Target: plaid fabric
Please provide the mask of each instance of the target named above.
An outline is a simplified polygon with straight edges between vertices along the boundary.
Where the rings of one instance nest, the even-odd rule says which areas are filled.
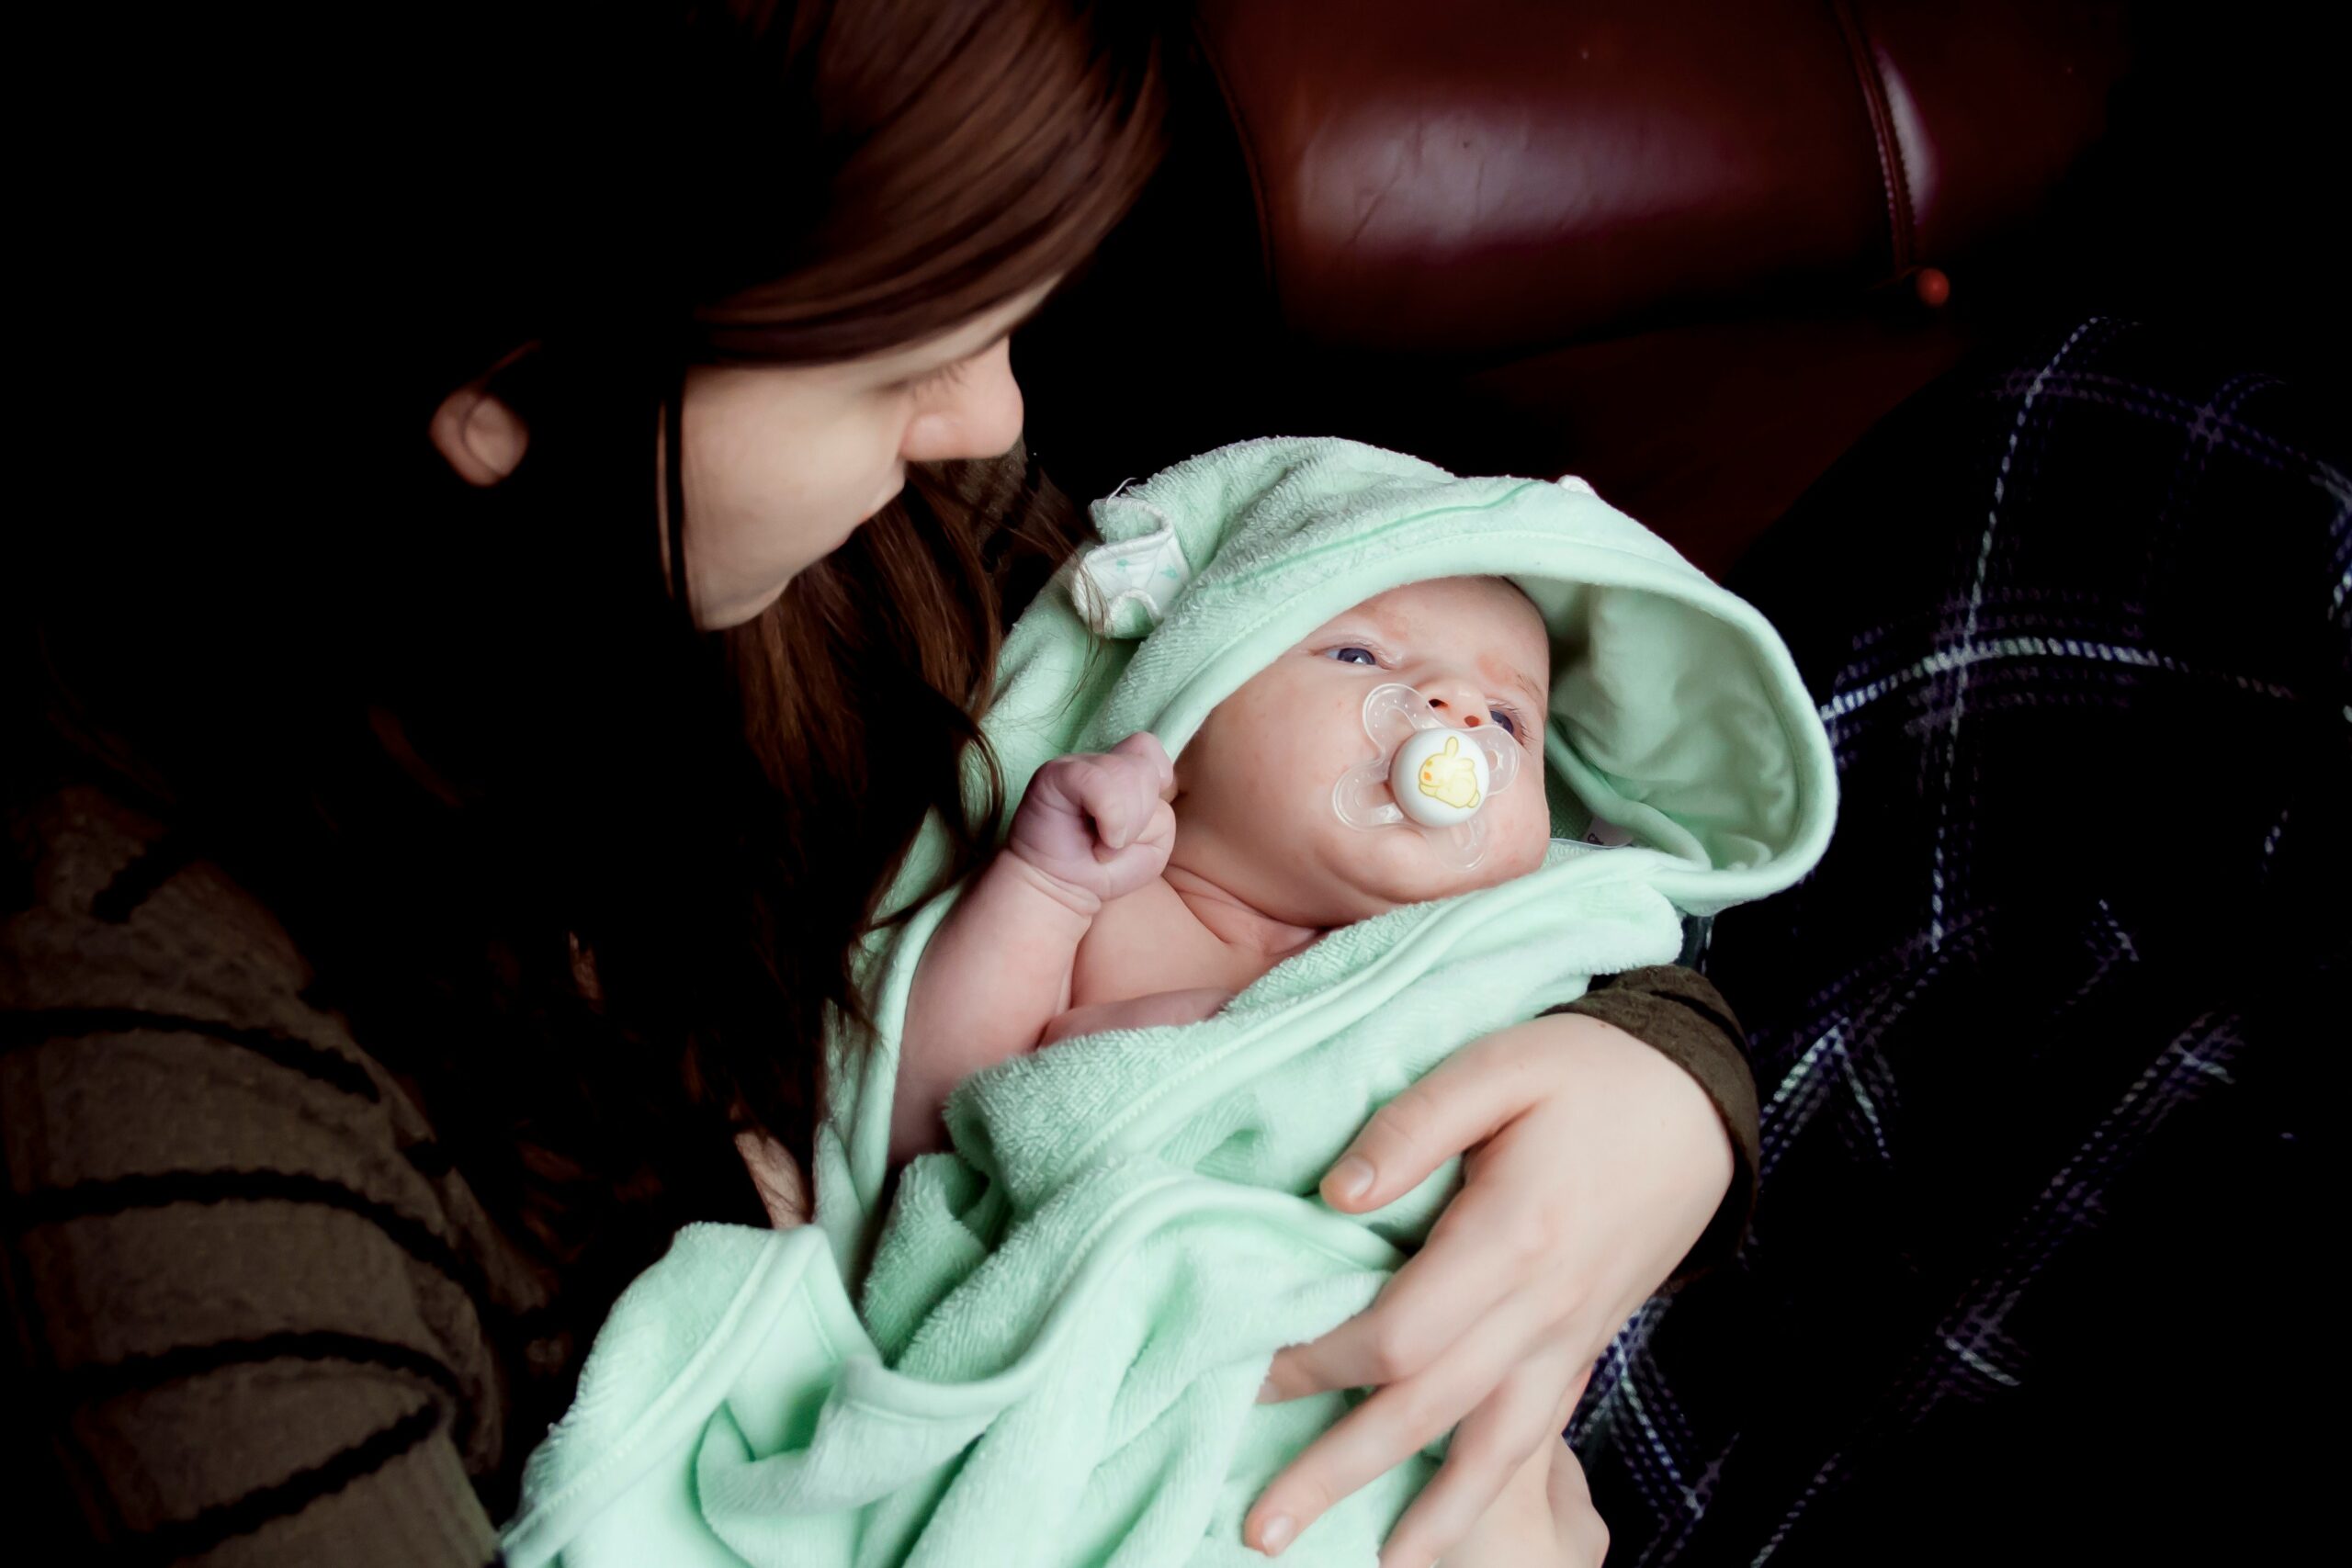
[[[1733,579],[1789,637],[1835,742],[1845,798],[1839,834],[1816,874],[1790,895],[1718,919],[1706,966],[1747,1026],[1763,1111],[1760,1201],[1741,1261],[1649,1306],[1613,1345],[1570,1429],[1612,1534],[1611,1564],[2259,1560],[2293,1549],[2326,1489],[2337,1358],[2312,1275],[2330,1265],[2344,1224],[2316,1143],[2338,1115],[2327,1060],[2345,1048],[2346,813],[2352,809],[2352,584],[2346,426],[2297,390],[2120,320],[2090,319],[1994,374],[1971,367],[1905,406],[1809,494]]]

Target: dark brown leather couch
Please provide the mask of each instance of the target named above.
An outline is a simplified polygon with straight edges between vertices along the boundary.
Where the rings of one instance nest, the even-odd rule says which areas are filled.
[[[2236,253],[2211,226],[2166,220],[2178,174],[2199,182],[2191,212],[2237,222],[2266,190],[2301,188],[2297,172],[2237,166],[2231,148],[2263,146],[2265,107],[2300,92],[2294,27],[2258,4],[2211,28],[2191,16],[2094,0],[1198,0],[1180,33],[1175,150],[1166,173],[1093,266],[1017,346],[1038,455],[1065,489],[1085,497],[1219,442],[1268,434],[1340,434],[1418,453],[1461,471],[1574,472],[1718,572],[1889,409],[2020,318],[2120,296],[2125,306],[2180,304],[2198,280],[2248,293],[2254,275],[2213,261]]]

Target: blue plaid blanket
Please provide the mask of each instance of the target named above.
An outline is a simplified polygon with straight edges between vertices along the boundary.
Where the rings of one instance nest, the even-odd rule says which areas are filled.
[[[2322,1147],[2339,1104],[2323,1064],[2345,1048],[2346,815],[2352,815],[2352,492],[2345,422],[2299,389],[2120,319],[2089,319],[2013,361],[1963,370],[1897,412],[1775,528],[1732,580],[1788,637],[1837,749],[1844,808],[1829,855],[1799,889],[1717,921],[1705,965],[1747,1025],[1763,1109],[1760,1198],[1742,1259],[1647,1307],[1613,1345],[1570,1429],[1613,1536],[1611,1564],[2284,1560],[2330,1493],[2336,1354],[2316,1283],[2344,1224]]]

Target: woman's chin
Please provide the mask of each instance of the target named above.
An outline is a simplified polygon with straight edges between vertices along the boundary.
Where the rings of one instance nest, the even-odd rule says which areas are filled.
[[[852,531],[868,522],[899,499],[905,487],[903,474],[852,525]]]

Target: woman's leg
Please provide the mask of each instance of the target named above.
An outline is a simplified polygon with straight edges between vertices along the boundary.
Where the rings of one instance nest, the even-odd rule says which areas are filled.
[[[1733,579],[1789,637],[1835,741],[1843,795],[1838,839],[1804,886],[1717,922],[1709,969],[1749,1028],[1764,1111],[1761,1197],[1745,1260],[1652,1307],[1612,1351],[1573,1428],[1621,1565],[1660,1562],[2036,1561],[2074,1549],[2257,1559],[2295,1538],[2320,1461],[2302,1437],[2336,1358],[2312,1300],[2341,1227],[2316,1140],[2333,1132],[2319,1062],[2343,1051],[2352,705],[2346,427],[2294,389],[2119,320],[2087,320],[1993,371],[1965,370],[1906,406],[1810,494]]]

